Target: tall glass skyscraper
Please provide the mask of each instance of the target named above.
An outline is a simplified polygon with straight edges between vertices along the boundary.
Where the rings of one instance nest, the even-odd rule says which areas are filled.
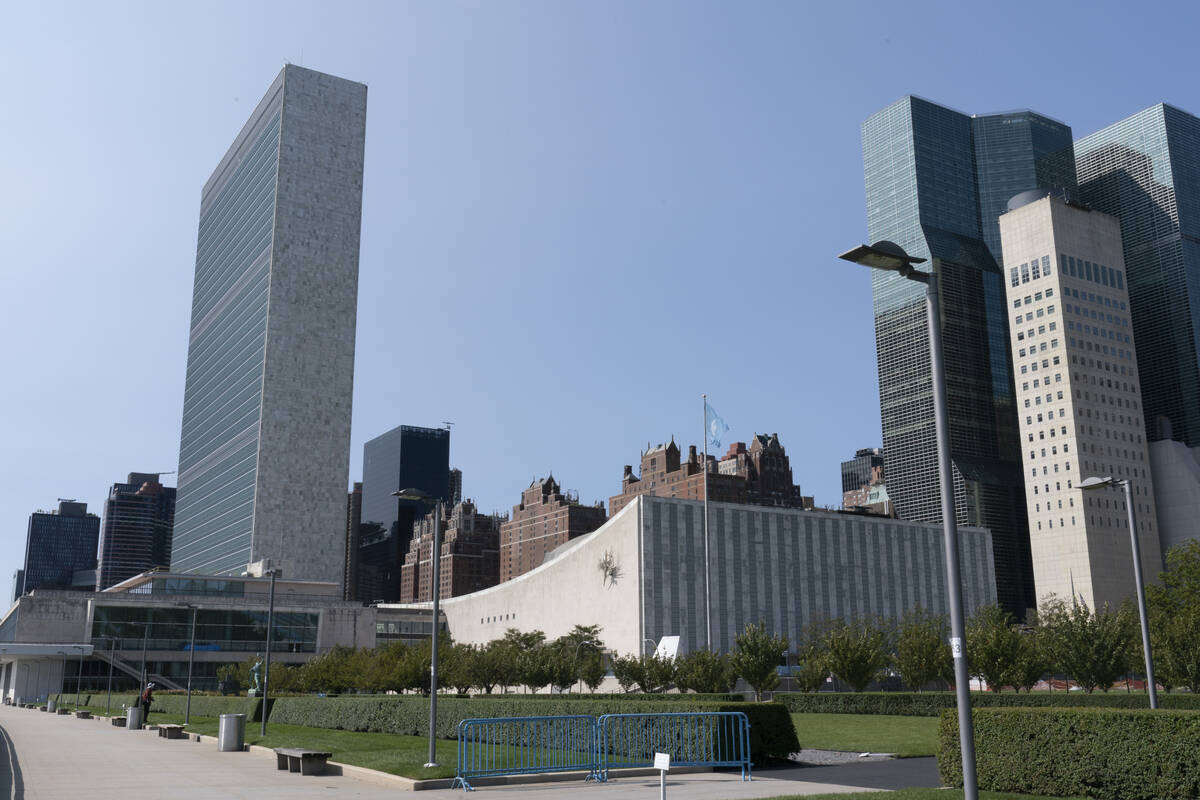
[[[1120,219],[1134,335],[1137,341],[1146,432],[1151,440],[1174,438],[1192,447],[1200,446],[1200,118],[1168,105],[1158,104],[1081,139],[1075,145],[1081,197],[1087,205]]]
[[[29,516],[25,560],[21,585],[15,590],[15,594],[27,594],[37,589],[76,589],[92,591],[95,587],[94,571],[97,561],[97,550],[101,518],[87,512],[87,503],[60,500],[57,511],[48,512],[38,511]]]
[[[364,448],[360,535],[358,548],[357,596],[351,599],[366,601],[383,600],[394,602],[400,599],[400,569],[412,538],[414,523],[432,510],[432,504],[403,500],[391,495],[400,489],[416,488],[435,498],[446,500],[450,497],[449,449],[450,430],[402,425],[365,443]]]
[[[906,97],[872,116],[863,125],[863,147],[870,242],[889,240],[929,262],[921,266],[939,272],[957,522],[991,529],[999,603],[1021,617],[1035,602],[1003,284],[998,219],[1012,195],[1032,188],[1076,188],[1071,132],[1066,125],[1028,111],[972,117],[916,97]],[[900,518],[929,522],[941,520],[924,287],[897,275],[876,270],[872,275],[884,450],[887,454],[889,494]]]
[[[101,591],[148,570],[168,567],[171,559],[171,549],[177,489],[161,485],[158,473],[129,473],[126,482],[113,484],[105,505],[98,567],[97,590]]]
[[[281,71],[202,191],[183,416],[172,566],[173,571],[238,575],[251,562],[269,558],[279,564],[288,578],[341,582],[343,569],[366,103],[366,86],[289,64]]]

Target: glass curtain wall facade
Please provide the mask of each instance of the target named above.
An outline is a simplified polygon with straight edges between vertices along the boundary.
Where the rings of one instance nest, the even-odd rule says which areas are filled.
[[[915,97],[906,97],[869,118],[863,125],[863,146],[870,241],[891,240],[912,255],[929,259],[922,267],[939,273],[957,522],[991,529],[998,602],[1020,618],[1035,601],[1003,283],[999,267],[999,216],[1009,198],[1023,189],[1059,187],[1075,190],[1070,128],[1030,112],[972,117]],[[900,518],[926,522],[941,522],[937,457],[924,286],[895,274],[874,270],[872,276],[884,451],[887,455],[889,494]]]
[[[394,602],[400,598],[400,569],[411,542],[414,522],[430,512],[433,505],[398,499],[391,494],[401,489],[416,488],[435,498],[448,499],[450,490],[450,430],[402,425],[369,441],[364,446],[360,539],[358,558],[357,596],[351,599],[366,601],[383,600]]]
[[[95,569],[100,528],[100,517],[86,512],[87,504],[63,501],[56,512],[36,512],[29,517],[25,561],[21,591],[26,594],[38,589],[71,589],[75,571]]]
[[[170,563],[176,489],[162,486],[158,481],[159,475],[131,473],[127,482],[114,484],[106,501],[98,569],[97,590],[101,591],[136,575],[155,568],[167,568]]]
[[[341,583],[352,383],[366,94],[362,85],[288,64],[278,76],[202,190],[182,427],[172,571],[238,575],[248,564],[268,557],[283,567],[287,576]]]
[[[1089,206],[1120,219],[1132,320],[1138,345],[1146,433],[1150,440],[1177,439],[1192,447],[1200,446],[1200,118],[1168,105],[1158,104],[1081,139],[1075,144],[1081,198]]]

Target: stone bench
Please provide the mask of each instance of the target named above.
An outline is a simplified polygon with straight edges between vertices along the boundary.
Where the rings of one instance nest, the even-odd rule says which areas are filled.
[[[66,715],[71,713],[69,709],[65,708],[56,708],[56,715]]]
[[[126,726],[127,720],[125,716],[115,716],[110,718],[112,726],[122,727],[122,728]]]
[[[87,710],[79,710],[75,712],[75,716],[80,719],[90,719],[92,716],[91,712]]]
[[[327,760],[333,753],[299,748],[275,748],[274,752],[277,757],[277,770],[287,769],[291,772],[298,772],[302,775],[319,775],[325,772]]]
[[[158,735],[163,738],[170,739],[177,739],[184,738],[184,726],[177,724],[162,724],[158,726]]]

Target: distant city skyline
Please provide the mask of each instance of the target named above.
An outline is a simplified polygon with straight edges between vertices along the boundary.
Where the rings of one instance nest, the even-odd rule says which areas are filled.
[[[112,479],[132,466],[165,473],[177,467],[196,238],[197,191],[285,60],[363,81],[371,86],[349,482],[360,478],[356,456],[365,440],[403,420],[425,425],[456,421],[454,458],[482,512],[505,509],[531,475],[563,474],[587,502],[619,491],[613,473],[633,448],[667,433],[695,440],[697,396],[707,391],[740,440],[767,425],[791,445],[794,479],[823,506],[840,499],[837,465],[857,447],[881,443],[867,275],[838,265],[834,255],[864,237],[859,123],[874,111],[911,91],[968,110],[1034,107],[1087,135],[1161,100],[1194,112],[1200,105],[1188,58],[1197,9],[1180,4],[1162,31],[1154,64],[1130,61],[1098,86],[1093,66],[1060,46],[1062,29],[1102,42],[1128,30],[1123,14],[1078,15],[1072,8],[1045,7],[1032,29],[1018,14],[980,25],[976,8],[920,2],[897,8],[701,5],[670,1],[654,4],[468,6],[361,3],[353,16],[331,18],[320,4],[298,2],[285,15],[268,6],[134,7],[16,7],[8,22],[26,33],[0,53],[0,64],[27,78],[12,87],[6,109],[22,111],[0,134],[10,158],[2,165],[5,252],[13,268],[0,308],[1,368],[24,387],[0,402],[10,420],[0,487],[0,525],[19,531],[0,546],[11,575],[23,558],[19,541],[30,511],[68,495],[100,508]],[[859,27],[872,18],[864,48],[850,48],[829,33]],[[980,59],[980,51],[1006,52],[1018,40],[1039,59]],[[900,49],[935,35],[939,44],[920,59],[899,58]],[[689,323],[712,329],[703,348],[683,346]],[[766,377],[770,391],[741,392],[742,382]],[[448,363],[468,384],[433,369]],[[743,325],[765,346],[748,347]]]

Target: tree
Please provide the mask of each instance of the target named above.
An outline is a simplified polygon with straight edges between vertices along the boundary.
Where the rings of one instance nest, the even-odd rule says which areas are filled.
[[[655,652],[641,656],[645,678],[645,682],[642,688],[645,693],[661,692],[673,685],[676,680],[676,666],[674,658],[665,656],[658,656]]]
[[[590,691],[595,692],[607,674],[602,651],[596,651],[595,653],[583,657],[580,666],[580,678]]]
[[[927,685],[952,670],[952,655],[947,641],[948,624],[945,616],[932,613],[918,606],[903,616],[897,629],[894,662],[900,677],[908,687],[919,692]]]
[[[472,685],[487,694],[491,694],[494,688],[506,674],[504,662],[508,655],[502,640],[495,640],[478,648],[472,661],[470,669]]]
[[[1128,670],[1136,644],[1136,626],[1133,613],[1127,602],[1114,611],[1107,606],[1095,613],[1086,604],[1080,603],[1069,606],[1062,600],[1057,598],[1044,602],[1041,617],[1045,626],[1053,660],[1082,688],[1090,694],[1097,688],[1107,692],[1118,678]]]
[[[643,668],[641,660],[638,656],[630,655],[628,656],[617,656],[612,661],[612,668],[616,679],[624,692],[628,693],[636,685],[641,685],[644,681]]]
[[[779,684],[778,668],[784,653],[789,649],[789,643],[786,636],[776,637],[769,635],[765,629],[765,623],[760,620],[759,624],[747,623],[743,633],[735,637],[736,650],[729,657],[730,665],[735,675],[740,676],[754,690],[756,701],[760,701],[762,692],[774,690]]]
[[[698,650],[676,659],[676,684],[681,691],[691,690],[700,693],[717,693],[728,692],[736,679],[726,656],[705,650]]]
[[[794,684],[799,691],[806,692],[816,692],[824,685],[830,673],[827,654],[822,643],[819,639],[812,639],[796,647],[796,662],[792,669],[791,675]]]
[[[1013,677],[1022,653],[1021,633],[1015,628],[1012,616],[996,605],[979,607],[968,622],[966,632],[968,664],[972,673],[983,678],[992,692],[1000,692],[1006,683],[1014,683]]]
[[[475,682],[475,671],[473,667],[477,652],[473,646],[465,644],[453,644],[445,649],[444,654],[439,651],[439,681],[441,685],[453,687],[459,695],[466,695]]]
[[[1192,540],[1169,550],[1166,557],[1167,570],[1160,575],[1161,585],[1146,586],[1148,608],[1150,613],[1152,646],[1155,659],[1156,677],[1165,687],[1180,686],[1187,687],[1192,693],[1200,693],[1200,541]],[[1142,656],[1140,645],[1135,647],[1135,656]]]
[[[1042,676],[1052,669],[1051,651],[1048,640],[1048,632],[1039,622],[1035,612],[1026,620],[1026,626],[1021,631],[1021,647],[1019,655],[1009,680],[1018,691],[1023,688],[1028,694]]]
[[[849,621],[839,620],[831,623],[822,640],[827,656],[827,661],[830,671],[857,692],[863,691],[870,682],[878,677],[890,662],[889,649],[889,632],[881,623],[865,618],[854,618]]]

